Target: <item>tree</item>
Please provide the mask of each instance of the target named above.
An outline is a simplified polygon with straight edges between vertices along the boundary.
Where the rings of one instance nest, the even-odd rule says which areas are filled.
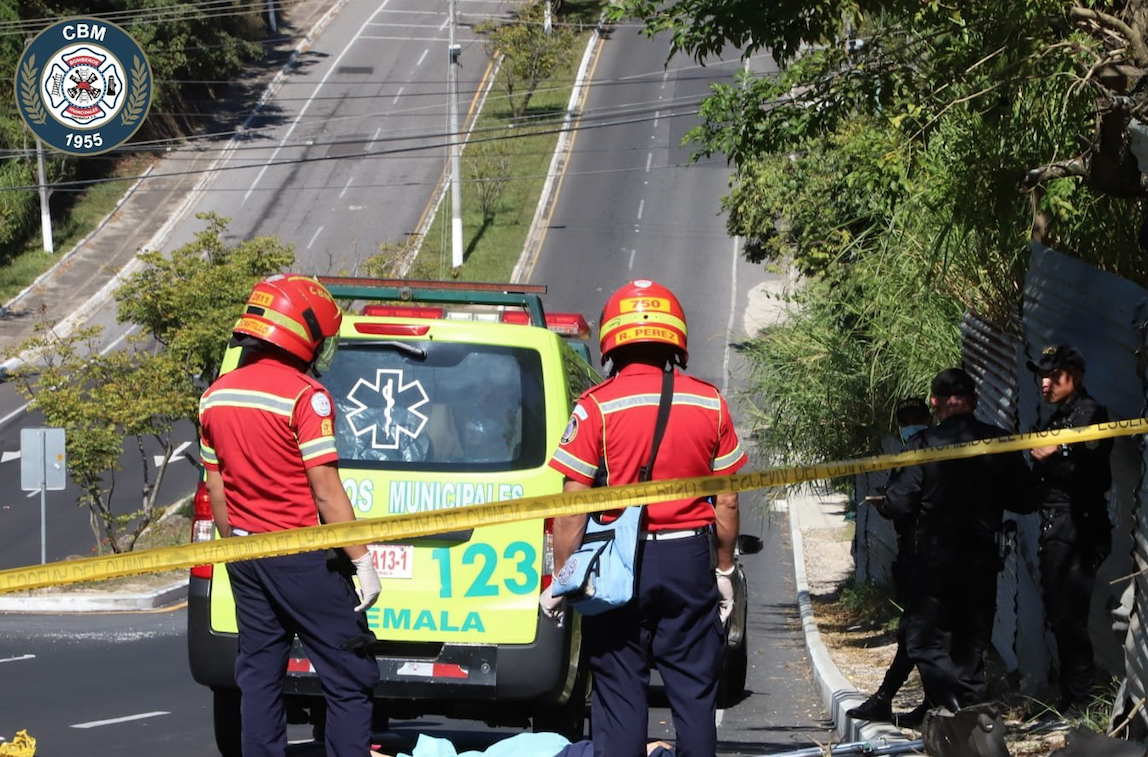
[[[471,146],[466,156],[467,171],[476,189],[479,206],[484,222],[491,222],[496,214],[498,203],[504,191],[508,180],[511,162],[510,148],[504,140],[481,142]]]
[[[499,74],[504,83],[507,102],[510,107],[513,121],[517,124],[525,114],[532,96],[540,83],[569,61],[575,39],[573,31],[565,25],[555,24],[549,34],[543,28],[544,7],[542,2],[534,0],[519,10],[513,20],[503,23],[485,22],[476,26],[476,32],[486,35],[485,45],[491,60],[498,60]]]
[[[294,252],[275,238],[263,237],[228,246],[222,240],[227,221],[212,214],[199,215],[208,225],[192,242],[171,252],[170,258],[158,251],[140,255],[146,267],[126,279],[116,293],[119,320],[141,327],[122,350],[101,350],[101,328],[89,328],[62,339],[46,324],[32,338],[8,354],[25,356],[24,366],[15,373],[19,389],[45,417],[49,425],[65,428],[69,475],[82,491],[79,504],[88,507],[98,550],[105,544],[114,552],[129,551],[156,514],[157,499],[176,446],[173,431],[179,421],[191,422],[198,431],[198,401],[207,383],[217,374],[231,331],[255,282],[294,263]],[[121,512],[115,508],[116,478],[127,441],[143,480],[138,507]]]
[[[780,67],[776,73],[745,73],[718,87],[702,105],[702,124],[689,135],[700,154],[724,153],[734,167],[730,193],[723,201],[731,233],[745,237],[747,255],[761,263],[793,265],[802,276],[794,292],[792,318],[750,345],[764,437],[771,453],[836,457],[865,452],[891,424],[892,407],[901,396],[926,392],[928,377],[959,359],[957,323],[964,307],[1001,322],[1015,314],[1033,236],[1136,281],[1148,281],[1148,264],[1136,243],[1144,196],[1129,161],[1126,117],[1142,112],[1140,48],[1147,16],[1144,1],[1080,5],[1052,0],[1000,3],[978,0],[957,5],[899,0],[757,3],[752,0],[623,0],[615,12],[640,16],[647,33],[668,32],[674,49],[703,62],[731,45],[744,53],[769,52]]]

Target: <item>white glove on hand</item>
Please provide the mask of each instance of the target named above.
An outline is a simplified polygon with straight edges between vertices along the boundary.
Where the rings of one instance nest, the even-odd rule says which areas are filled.
[[[371,554],[368,552],[360,557],[352,560],[359,580],[359,587],[356,591],[361,601],[359,605],[354,608],[356,612],[363,612],[370,608],[376,601],[381,591],[381,587],[378,574],[374,567]]]
[[[734,604],[734,590],[732,578],[736,566],[731,566],[726,572],[719,569],[715,569],[715,573],[719,597],[719,616],[722,623],[726,623],[732,612]]]
[[[564,597],[554,597],[552,593],[552,585],[546,588],[540,595],[539,602],[540,607],[543,614],[546,618],[554,622],[557,627],[563,627],[566,601]]]

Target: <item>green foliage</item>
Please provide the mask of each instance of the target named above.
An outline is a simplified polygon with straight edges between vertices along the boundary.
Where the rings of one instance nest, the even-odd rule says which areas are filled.
[[[544,29],[544,4],[536,0],[524,6],[511,21],[502,23],[485,22],[476,26],[476,32],[486,35],[485,46],[492,61],[501,56],[498,74],[505,88],[505,97],[510,106],[514,122],[522,119],[539,84],[569,63],[576,35],[567,25],[555,24],[548,34]]]
[[[66,17],[110,14],[115,17],[131,16],[122,25],[146,52],[155,91],[150,115],[135,138],[141,140],[187,132],[187,118],[165,114],[194,112],[193,101],[215,101],[215,85],[204,83],[226,81],[238,75],[245,64],[261,56],[260,40],[265,34],[258,6],[209,6],[193,0],[92,0],[87,2],[44,0],[0,0],[0,24],[15,25],[31,19],[44,19],[44,26]],[[0,113],[0,151],[30,151],[0,161],[0,266],[8,263],[20,254],[24,241],[38,233],[39,200],[36,191],[8,189],[37,184],[35,141],[13,106]],[[97,178],[111,175],[116,168],[106,158],[84,159],[44,150],[48,183],[80,178]],[[0,34],[0,69],[8,73],[0,79],[0,102],[15,105],[14,74],[26,40],[19,33]],[[73,199],[71,194],[56,194],[52,201],[54,214],[65,212]]]
[[[160,251],[142,253],[139,257],[146,267],[126,280],[116,292],[119,321],[138,325],[180,361],[191,377],[209,382],[216,375],[233,326],[241,314],[246,297],[258,280],[289,267],[294,261],[294,251],[274,237],[261,237],[241,242],[230,248],[222,239],[228,220],[210,213],[197,215],[208,227],[197,233],[194,241],[175,250],[168,256]]]
[[[1136,281],[1148,283],[1148,261],[1137,246],[1144,194],[1126,179],[1126,154],[1106,154],[1101,134],[1111,111],[1140,107],[1136,90],[1104,65],[1129,62],[1143,45],[1145,26],[1134,2],[1086,3],[1125,20],[1137,31],[1130,40],[1117,25],[1061,0],[1004,3],[982,0],[957,5],[896,0],[834,0],[762,4],[743,0],[622,0],[614,14],[641,18],[646,33],[670,32],[674,48],[703,62],[731,44],[747,55],[766,50],[782,67],[775,73],[742,72],[733,82],[717,86],[702,106],[702,124],[690,134],[700,154],[724,153],[735,169],[724,203],[730,232],[746,238],[746,254],[756,262],[793,267],[802,275],[787,322],[769,329],[748,347],[758,377],[754,391],[767,452],[790,459],[823,459],[870,453],[891,425],[891,405],[902,396],[923,393],[932,374],[959,361],[958,323],[964,308],[1001,322],[1015,315],[1034,228],[1046,243]],[[1147,57],[1118,70],[1131,81],[1148,73]]]
[[[233,327],[255,282],[294,263],[294,252],[275,238],[258,238],[227,247],[222,240],[227,221],[212,214],[199,215],[208,225],[193,241],[166,256],[159,251],[140,255],[145,267],[126,279],[116,293],[120,320],[141,328],[129,341],[129,348],[101,351],[100,328],[85,329],[61,340],[46,323],[35,336],[8,354],[25,356],[24,367],[15,372],[19,389],[45,417],[47,424],[65,428],[69,474],[82,491],[79,504],[91,509],[94,540],[116,552],[129,551],[157,513],[157,499],[175,447],[172,431],[178,421],[191,421],[198,429],[198,401],[206,382],[215,377]],[[129,450],[135,453],[143,479],[139,507],[120,513],[112,504],[126,442]],[[147,441],[160,451],[162,462],[155,466]]]

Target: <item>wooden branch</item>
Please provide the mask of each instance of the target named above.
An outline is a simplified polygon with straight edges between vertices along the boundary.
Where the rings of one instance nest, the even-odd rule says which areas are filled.
[[[1142,35],[1122,20],[1115,16],[1092,9],[1077,6],[1069,10],[1069,19],[1078,22],[1089,22],[1095,24],[1103,29],[1116,32],[1126,39],[1129,45],[1134,62],[1139,66],[1143,67],[1148,66],[1148,47]]]
[[[1029,192],[1044,182],[1055,179],[1073,176],[1087,177],[1088,173],[1088,163],[1082,155],[1070,160],[1053,163],[1029,170],[1021,181],[1020,186],[1022,192]]]

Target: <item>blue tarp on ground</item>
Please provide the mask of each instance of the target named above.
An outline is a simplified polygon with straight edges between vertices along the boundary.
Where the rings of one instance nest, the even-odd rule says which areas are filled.
[[[420,734],[412,755],[403,754],[398,757],[593,757],[592,742],[584,740],[572,744],[566,738],[554,733],[522,733],[496,743],[483,752],[470,750],[459,754],[451,741]],[[674,757],[674,752],[657,746],[648,757]]]

